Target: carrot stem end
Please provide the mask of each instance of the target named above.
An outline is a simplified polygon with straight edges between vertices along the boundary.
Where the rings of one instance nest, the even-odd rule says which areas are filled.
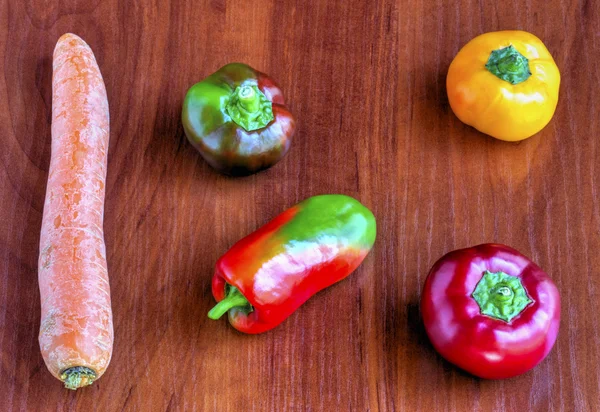
[[[67,389],[73,390],[90,385],[95,381],[96,377],[96,373],[91,369],[86,367],[79,366],[75,367],[69,368],[62,372],[61,377]]]

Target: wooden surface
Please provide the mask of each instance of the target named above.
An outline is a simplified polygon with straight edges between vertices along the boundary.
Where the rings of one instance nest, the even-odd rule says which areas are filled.
[[[0,410],[195,411],[514,411],[600,411],[600,253],[600,178],[599,107],[600,3],[596,1],[536,0],[497,2],[423,0],[337,1],[86,1],[0,0],[0,318]],[[113,360],[106,374],[92,387],[73,393],[63,389],[44,367],[37,341],[40,313],[37,273],[38,245],[50,153],[51,55],[57,38],[69,30],[82,36],[94,49],[108,89],[111,123],[105,226],[116,336]],[[424,333],[418,306],[423,280],[434,261],[450,250],[490,241],[507,243],[533,258],[556,281],[563,298],[562,323],[558,341],[548,358],[530,373],[507,381],[482,381],[459,371],[436,355]],[[310,195],[342,192],[356,197],[371,208],[378,220],[378,238],[373,252],[351,277],[314,297],[277,329],[259,336],[241,335],[224,321],[209,321],[205,314],[214,303],[210,283],[214,261],[236,241],[291,205]],[[448,64],[462,45],[481,32],[514,28],[528,30],[541,37],[555,58],[562,73],[560,100],[554,120],[540,134],[517,145],[495,141],[462,124],[450,110],[444,90]],[[250,178],[230,179],[214,173],[186,141],[180,121],[181,102],[188,87],[230,61],[243,61],[275,77],[300,123],[290,154],[278,166]]]

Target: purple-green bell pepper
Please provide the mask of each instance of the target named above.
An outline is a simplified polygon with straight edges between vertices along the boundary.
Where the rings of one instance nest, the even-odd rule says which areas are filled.
[[[188,139],[210,165],[222,173],[236,176],[252,174],[272,166],[288,152],[296,126],[295,119],[285,105],[281,90],[270,77],[242,63],[230,63],[189,89],[183,103],[182,118],[185,133]]]

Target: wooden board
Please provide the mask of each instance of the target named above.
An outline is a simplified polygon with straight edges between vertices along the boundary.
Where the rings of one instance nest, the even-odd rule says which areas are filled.
[[[600,269],[600,176],[599,111],[600,1],[534,0],[495,2],[425,0],[333,1],[83,1],[1,0],[0,5],[0,347],[0,411],[70,410],[195,411],[464,411],[600,411]],[[114,357],[106,374],[93,386],[75,393],[65,390],[45,369],[37,342],[40,314],[37,274],[38,245],[50,153],[52,51],[59,35],[70,31],[81,35],[94,49],[108,89],[111,123],[105,226],[116,335]],[[564,299],[559,340],[548,358],[530,373],[507,381],[485,381],[469,376],[438,357],[425,336],[418,305],[425,276],[436,259],[453,249],[491,241],[505,243],[532,257],[556,282]],[[239,334],[224,321],[209,321],[205,315],[214,302],[209,289],[215,260],[232,244],[286,208],[307,197],[324,192],[354,195],[375,212],[379,231],[375,248],[360,268],[346,280],[318,294],[274,331],[255,337]],[[459,48],[479,33],[503,29],[527,29],[543,39],[563,73],[558,109],[547,129],[519,145],[496,141],[461,123],[450,110],[445,91],[446,69]],[[232,179],[215,174],[186,141],[180,121],[181,102],[189,86],[231,61],[243,61],[271,75],[279,82],[300,124],[290,154],[275,168],[248,178]]]

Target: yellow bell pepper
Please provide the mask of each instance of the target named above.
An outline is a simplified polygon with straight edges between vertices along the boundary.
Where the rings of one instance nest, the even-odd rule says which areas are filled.
[[[552,57],[542,41],[532,34],[522,31],[501,31],[483,34],[473,39],[462,48],[451,63],[447,77],[447,90],[449,102],[453,111],[460,120],[482,132],[501,140],[516,141],[525,139],[537,133],[549,123],[555,111],[558,100],[560,80],[560,73]]]

